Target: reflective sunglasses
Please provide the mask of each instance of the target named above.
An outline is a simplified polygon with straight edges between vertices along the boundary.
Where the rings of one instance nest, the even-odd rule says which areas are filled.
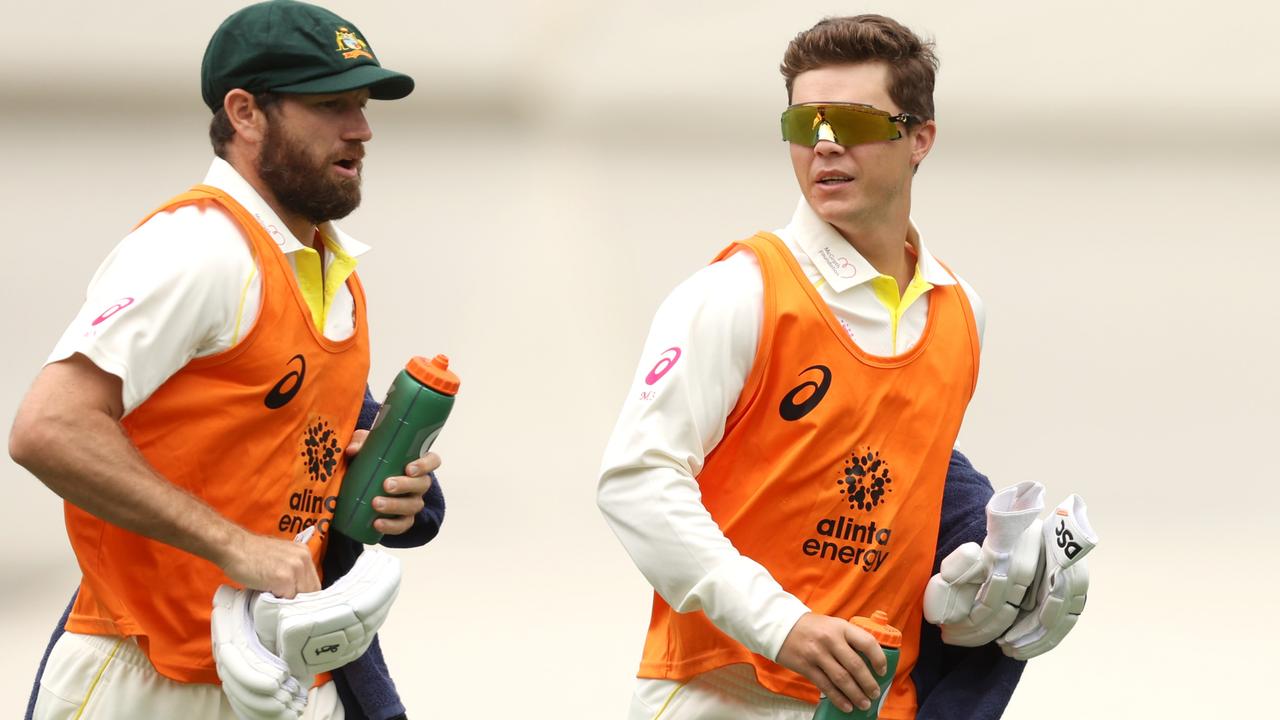
[[[809,103],[789,106],[781,115],[783,140],[813,148],[820,140],[828,140],[846,147],[866,143],[900,139],[903,135],[896,123],[900,122],[908,125],[920,121],[920,117],[907,113],[893,115],[869,105],[849,103]]]

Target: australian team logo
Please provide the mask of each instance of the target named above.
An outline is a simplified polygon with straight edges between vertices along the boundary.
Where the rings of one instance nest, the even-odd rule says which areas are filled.
[[[846,496],[849,507],[867,511],[875,509],[883,500],[885,495],[892,492],[892,479],[888,463],[881,457],[879,451],[872,451],[869,446],[862,451],[854,451],[844,463],[842,475],[837,481],[841,494]]]
[[[367,44],[353,31],[345,27],[340,27],[335,31],[337,45],[336,50],[340,52],[345,59],[354,59],[362,56],[374,59],[368,48]]]

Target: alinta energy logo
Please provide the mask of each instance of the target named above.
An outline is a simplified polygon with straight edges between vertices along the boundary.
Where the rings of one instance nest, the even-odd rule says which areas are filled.
[[[841,486],[840,493],[846,496],[850,509],[873,510],[882,502],[886,494],[892,492],[892,480],[887,462],[881,458],[879,452],[867,447],[863,451],[851,453],[850,457],[845,462],[842,477],[837,480],[837,484]]]
[[[814,536],[804,540],[800,549],[805,556],[859,566],[865,572],[877,572],[889,558],[892,528],[877,525],[875,521],[866,522],[865,515],[861,517],[823,517],[816,523]],[[836,483],[849,509],[867,513],[881,506],[891,489],[892,480],[889,465],[878,452],[866,447],[859,451],[852,452],[844,463]]]
[[[288,499],[288,510],[281,515],[278,526],[279,531],[286,536],[292,536],[315,524],[322,535],[327,534],[332,515],[336,512],[338,498],[336,492],[326,493],[328,481],[334,477],[344,450],[339,442],[337,434],[328,421],[322,417],[314,416],[303,433],[300,442],[299,458],[309,484],[314,483],[321,485],[317,489],[296,483]]]
[[[325,419],[316,419],[306,430],[303,438],[301,455],[304,459],[309,478],[312,482],[327,483],[333,476],[343,451],[337,439],[337,435]]]

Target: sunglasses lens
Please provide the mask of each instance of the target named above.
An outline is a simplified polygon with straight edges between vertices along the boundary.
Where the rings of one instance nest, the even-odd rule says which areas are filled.
[[[784,141],[805,145],[811,147],[816,145],[818,106],[798,105],[787,108],[782,115],[782,132]]]
[[[820,140],[830,140],[846,147],[866,143],[898,139],[902,134],[886,112],[860,106],[820,105],[796,105],[788,108],[782,115],[783,140],[811,147],[815,146]]]

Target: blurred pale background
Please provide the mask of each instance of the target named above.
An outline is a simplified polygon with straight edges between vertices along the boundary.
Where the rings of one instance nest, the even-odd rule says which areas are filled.
[[[819,3],[556,0],[542,3],[330,3],[365,32],[386,65],[413,74],[419,88],[407,101],[373,105],[365,205],[343,226],[376,248],[360,268],[370,295],[375,393],[410,354],[450,353],[464,382],[457,410],[439,444],[449,515],[440,539],[403,557],[407,583],[382,637],[412,717],[623,718],[648,614],[649,591],[593,507],[596,468],[657,302],[728,241],[785,223],[798,197],[776,119],[785,99],[776,67],[788,39],[826,14],[886,11],[939,42],[939,143],[917,177],[914,216],[931,247],[984,295],[989,315],[982,381],[961,444],[998,486],[1032,478],[1048,485],[1052,502],[1074,490],[1086,498],[1103,543],[1090,560],[1094,581],[1088,613],[1063,646],[1030,665],[1007,716],[1017,718],[1260,716],[1275,670],[1277,576],[1269,562],[1280,475],[1271,461],[1280,419],[1275,292],[1280,109],[1274,48],[1280,13],[1274,4],[1157,2]],[[196,77],[207,36],[237,3],[32,3],[7,16],[9,47],[0,74],[7,239],[0,300],[10,310],[0,400],[5,426],[104,255],[144,212],[202,177],[210,155]],[[0,716],[18,716],[50,628],[78,579],[55,496],[5,457],[0,466],[6,501],[0,511],[5,649],[0,663]]]

